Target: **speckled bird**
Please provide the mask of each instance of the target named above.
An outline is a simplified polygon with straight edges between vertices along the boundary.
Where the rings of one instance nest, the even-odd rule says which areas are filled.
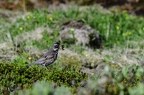
[[[35,64],[45,66],[47,66],[55,62],[57,58],[59,49],[60,47],[60,42],[55,42],[49,50],[40,58],[35,62],[32,64],[27,65],[30,66]]]

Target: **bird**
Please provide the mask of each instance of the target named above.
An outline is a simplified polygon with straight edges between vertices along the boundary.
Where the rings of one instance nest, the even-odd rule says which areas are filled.
[[[56,61],[58,56],[58,52],[60,48],[60,42],[55,42],[47,52],[41,57],[36,61],[33,63],[28,65],[27,67],[32,66],[30,65],[35,65],[35,64],[47,67],[48,66]]]

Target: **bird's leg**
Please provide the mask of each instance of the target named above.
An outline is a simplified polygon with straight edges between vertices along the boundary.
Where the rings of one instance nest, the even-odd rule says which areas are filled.
[[[41,66],[47,70],[47,68],[45,64],[41,64],[43,65]]]

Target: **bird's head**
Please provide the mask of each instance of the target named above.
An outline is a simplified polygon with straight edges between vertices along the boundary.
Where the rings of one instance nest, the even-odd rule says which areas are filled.
[[[58,51],[60,47],[60,42],[55,42],[52,47],[53,51]]]

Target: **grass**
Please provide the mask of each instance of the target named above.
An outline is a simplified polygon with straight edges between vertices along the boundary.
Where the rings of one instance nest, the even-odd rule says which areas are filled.
[[[132,41],[132,40],[136,41],[140,41],[142,38],[144,27],[143,29],[144,23],[143,24],[144,19],[141,17],[137,17],[132,15],[128,15],[125,11],[121,13],[115,14],[104,14],[100,13],[96,10],[92,9],[87,9],[87,11],[81,12],[80,12],[78,8],[72,8],[67,11],[62,11],[62,10],[51,12],[39,10],[35,10],[31,12],[29,12],[26,16],[22,18],[18,18],[15,22],[10,25],[10,27],[4,26],[3,29],[2,33],[8,32],[10,29],[11,36],[14,37],[24,32],[29,32],[32,30],[36,29],[36,28],[41,26],[45,27],[49,27],[53,29],[55,37],[59,30],[62,25],[63,21],[70,19],[75,20],[82,20],[87,24],[91,26],[95,29],[99,31],[103,37],[104,42],[104,46],[108,47],[117,45],[120,46],[126,45],[128,41]],[[133,45],[129,45],[129,47],[136,47]],[[44,35],[44,38],[42,39],[46,40]],[[7,38],[5,37],[5,35],[3,39]],[[135,26],[136,28],[136,29],[134,28]],[[140,46],[143,47],[143,46],[144,45]]]
[[[12,60],[8,62],[1,62],[0,65],[2,69],[0,71],[1,76],[0,77],[0,93],[4,95],[7,93],[12,93],[16,92],[20,95],[24,95],[21,93],[27,93],[27,95],[36,95],[33,93],[40,93],[40,91],[36,90],[37,84],[39,87],[43,87],[42,92],[46,94],[43,95],[58,93],[66,93],[80,95],[93,95],[98,94],[102,95],[106,94],[110,95],[113,94],[117,95],[118,94],[135,95],[136,92],[139,95],[144,94],[143,90],[144,88],[144,74],[143,65],[144,51],[143,53],[144,42],[143,38],[144,32],[144,18],[128,14],[126,11],[115,13],[108,14],[104,14],[95,9],[91,8],[87,8],[85,11],[81,11],[79,7],[73,7],[66,10],[68,11],[60,10],[56,10],[51,12],[44,10],[34,10],[25,14],[21,17],[16,17],[13,19],[6,19],[1,18],[0,27],[2,28],[0,32],[0,38],[1,36],[0,44],[7,43],[3,50],[7,51],[6,54],[10,55],[10,51],[14,50],[14,54],[18,56]],[[97,30],[102,35],[103,41],[102,48],[97,50],[87,49],[89,48],[79,46],[71,45],[67,43],[64,43],[67,49],[63,51],[60,51],[59,58],[54,64],[46,69],[36,66],[29,68],[24,67],[30,63],[34,62],[44,51],[41,50],[49,48],[54,43],[52,42],[58,41],[58,35],[63,23],[68,20],[82,20],[88,25]],[[39,35],[36,35],[37,31],[41,31]],[[81,57],[88,61],[81,61]],[[13,92],[9,92],[9,88],[10,86]],[[37,48],[39,53],[34,53],[36,52],[35,48]],[[38,38],[40,34],[42,36],[39,40]],[[7,47],[11,47],[12,49],[7,49]],[[99,68],[95,68],[98,64]],[[27,37],[28,33],[31,36]],[[83,67],[84,64],[87,67]],[[88,68],[90,65],[91,69]],[[9,44],[11,42],[12,46]],[[19,39],[15,38],[19,37]],[[20,90],[16,89],[20,88]],[[32,49],[29,48],[32,47]]]

